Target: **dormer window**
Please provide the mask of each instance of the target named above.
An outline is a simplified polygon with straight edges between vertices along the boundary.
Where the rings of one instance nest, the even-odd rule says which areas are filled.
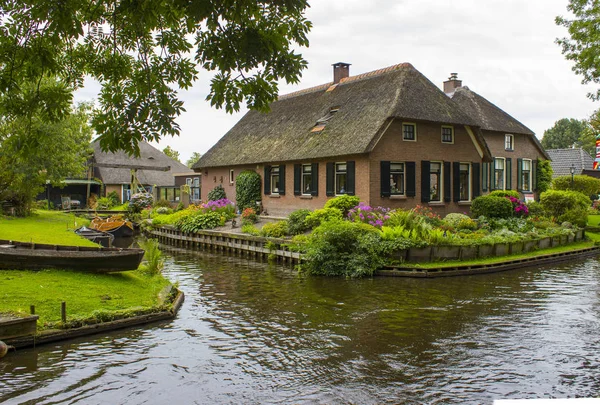
[[[326,115],[319,119],[317,121],[311,132],[319,132],[323,130],[328,122],[332,119],[334,115],[338,112],[340,108],[339,106],[335,106],[330,108]]]
[[[514,150],[514,135],[510,134],[506,134],[505,137],[505,150],[512,151]]]

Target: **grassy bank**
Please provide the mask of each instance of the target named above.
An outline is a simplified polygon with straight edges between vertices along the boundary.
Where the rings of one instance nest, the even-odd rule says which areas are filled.
[[[66,302],[68,322],[89,318],[107,321],[112,318],[116,311],[131,312],[132,314],[159,306],[158,294],[170,282],[161,276],[148,277],[134,271],[114,274],[94,274],[57,270],[47,270],[36,272],[28,271],[0,270],[0,311],[27,315],[30,311],[30,305],[35,305],[36,314],[40,316],[38,323],[38,329],[48,328],[61,321],[61,302]]]
[[[30,242],[63,245],[88,246],[97,246],[97,245],[75,234],[73,230],[83,225],[89,225],[89,220],[58,211],[50,211],[38,210],[31,216],[23,218],[5,217],[0,217],[0,239],[5,239],[24,242]]]

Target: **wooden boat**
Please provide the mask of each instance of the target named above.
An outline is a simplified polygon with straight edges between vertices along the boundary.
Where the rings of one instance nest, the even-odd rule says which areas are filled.
[[[35,270],[49,268],[66,269],[97,273],[109,273],[137,269],[145,252],[141,249],[130,249],[95,247],[66,246],[28,243],[0,240],[0,269],[28,269]]]
[[[77,234],[95,243],[97,243],[104,247],[111,247],[113,241],[115,237],[111,233],[96,230],[83,226],[73,231]]]
[[[134,232],[133,222],[127,220],[121,215],[117,215],[104,219],[99,217],[93,218],[90,224],[90,228],[100,231],[107,232],[111,234],[116,237],[128,237],[133,236]]]

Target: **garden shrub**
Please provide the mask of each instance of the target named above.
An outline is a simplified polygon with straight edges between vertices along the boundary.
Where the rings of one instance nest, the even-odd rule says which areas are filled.
[[[453,227],[456,227],[460,221],[464,220],[465,219],[470,219],[469,215],[458,213],[449,213],[444,217],[444,221],[449,225]]]
[[[242,233],[251,235],[255,236],[259,236],[261,235],[261,231],[253,225],[250,223],[245,223],[247,224],[243,224],[241,228]]]
[[[160,207],[164,207],[171,208],[171,203],[168,201],[164,199],[160,199],[156,201],[155,201],[153,205],[154,208]]]
[[[537,164],[537,173],[536,175],[537,191],[541,193],[546,191],[549,189],[552,182],[552,178],[553,170],[551,166],[551,162],[548,160],[544,160],[538,159]]]
[[[215,201],[225,199],[227,198],[226,195],[225,191],[222,185],[220,184],[208,193],[207,197],[209,201]]]
[[[518,199],[520,198],[519,192],[518,192],[514,190],[495,190],[491,192],[487,195],[493,196],[504,197],[512,197]]]
[[[171,208],[162,206],[164,207],[159,207],[154,210],[154,211],[156,214],[165,215],[173,213],[173,211]]]
[[[305,223],[309,228],[313,229],[321,225],[322,223],[331,221],[342,220],[342,213],[339,209],[335,208],[325,208],[321,209],[317,209],[306,216]]]
[[[138,242],[140,246],[144,251],[144,255],[145,263],[140,267],[140,271],[145,274],[151,275],[155,275],[160,273],[164,266],[164,258],[162,257],[162,253],[159,248],[159,243],[157,239],[146,239],[148,240]]]
[[[334,208],[339,210],[342,214],[342,218],[346,218],[350,210],[359,204],[360,200],[357,196],[346,195],[342,195],[331,199],[327,201],[324,207],[325,209],[330,208]]]
[[[474,231],[478,229],[478,222],[468,217],[464,219],[463,219],[458,222],[455,227],[457,231],[463,231],[467,230]]]
[[[242,224],[253,224],[257,222],[258,221],[258,217],[256,212],[254,208],[245,208],[242,213],[241,215],[242,219]]]
[[[529,215],[529,216],[538,217],[542,217],[546,216],[546,213],[541,203],[535,201],[531,201],[526,203],[528,209]]]
[[[285,220],[279,221],[267,223],[262,227],[261,231],[261,235],[267,237],[281,238],[285,237],[288,233],[288,222]]]
[[[147,207],[151,207],[153,202],[153,196],[149,193],[136,193],[131,196],[128,207],[128,211],[132,213],[140,213],[143,209]]]
[[[433,226],[437,226],[441,225],[442,221],[441,217],[436,213],[431,209],[433,208],[417,205],[412,211],[418,216],[423,218],[426,222]]]
[[[175,224],[176,227],[183,232],[188,233],[193,233],[205,229],[212,229],[225,224],[225,217],[217,212],[210,212],[204,213],[200,212],[179,219]]]
[[[416,236],[424,240],[433,226],[428,221],[427,216],[418,214],[415,210],[404,211],[402,210],[398,210],[391,213],[388,220],[386,221],[386,225],[390,227],[402,227],[412,232],[414,231]]]
[[[289,214],[288,219],[288,229],[290,235],[296,235],[301,234],[311,229],[311,227],[307,225],[305,220],[310,213],[311,215],[311,211],[307,209],[298,209]]]
[[[571,190],[580,192],[587,196],[597,195],[600,191],[600,179],[585,175],[577,175],[573,176],[573,183],[570,175],[568,176],[561,176],[557,177],[552,180],[552,188],[555,190]]]
[[[110,199],[113,203],[112,206],[116,206],[120,204],[120,199],[118,194],[116,191],[112,191],[105,196]]]
[[[98,198],[96,201],[95,209],[98,210],[107,210],[111,209],[114,205],[114,201],[110,198],[106,197],[101,197],[103,198]]]
[[[540,203],[549,216],[557,218],[564,214],[569,210],[577,209],[581,208],[587,212],[587,208],[591,205],[591,201],[589,197],[579,192],[573,191],[549,190],[541,194],[540,199]]]
[[[210,212],[216,212],[224,216],[226,220],[234,219],[236,215],[234,203],[226,198],[216,200],[210,200],[205,203],[202,203],[197,206],[197,209],[205,213]]]
[[[363,202],[360,202],[359,205],[353,208],[349,211],[347,216],[350,221],[355,222],[362,222],[380,228],[383,226],[384,222],[390,218],[388,214],[390,209],[379,207],[374,208],[370,206]]]
[[[558,223],[568,222],[581,228],[585,228],[587,224],[588,216],[588,210],[579,207],[572,209],[568,210],[563,214],[557,217]]]
[[[356,277],[371,276],[375,270],[384,264],[384,257],[381,253],[381,240],[380,233],[376,228],[360,222],[338,221],[325,222],[314,230],[307,240],[306,245],[305,262],[302,268],[310,274],[315,275]]]
[[[54,209],[54,205],[52,201],[44,200],[38,200],[37,202],[36,200],[35,206],[37,209],[50,210]]]
[[[475,198],[472,202],[471,209],[471,213],[473,217],[478,217],[483,216],[489,218],[510,218],[513,214],[513,206],[511,202],[508,198],[497,196],[486,195]]]
[[[185,207],[183,203],[183,202],[180,201],[177,206],[176,209],[176,211],[181,211],[181,210],[185,209]]]
[[[247,208],[256,208],[256,202],[261,200],[261,178],[259,174],[253,171],[248,170],[240,173],[236,179],[236,202],[238,209],[242,211]]]

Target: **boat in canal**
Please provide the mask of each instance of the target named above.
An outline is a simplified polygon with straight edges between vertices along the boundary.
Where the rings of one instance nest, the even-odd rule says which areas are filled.
[[[18,242],[5,240],[0,240],[0,269],[20,269],[35,270],[51,268],[74,270],[95,273],[104,273],[117,272],[137,269],[145,252],[141,249],[133,249],[93,247],[54,245]]]
[[[87,239],[104,247],[111,247],[115,237],[111,233],[100,231],[86,227],[87,226],[83,226],[77,229],[73,232]]]
[[[115,237],[129,237],[133,236],[134,232],[134,227],[132,222],[126,219],[121,215],[116,215],[106,218],[95,217],[90,224],[90,228],[103,232],[107,232],[111,234]]]

